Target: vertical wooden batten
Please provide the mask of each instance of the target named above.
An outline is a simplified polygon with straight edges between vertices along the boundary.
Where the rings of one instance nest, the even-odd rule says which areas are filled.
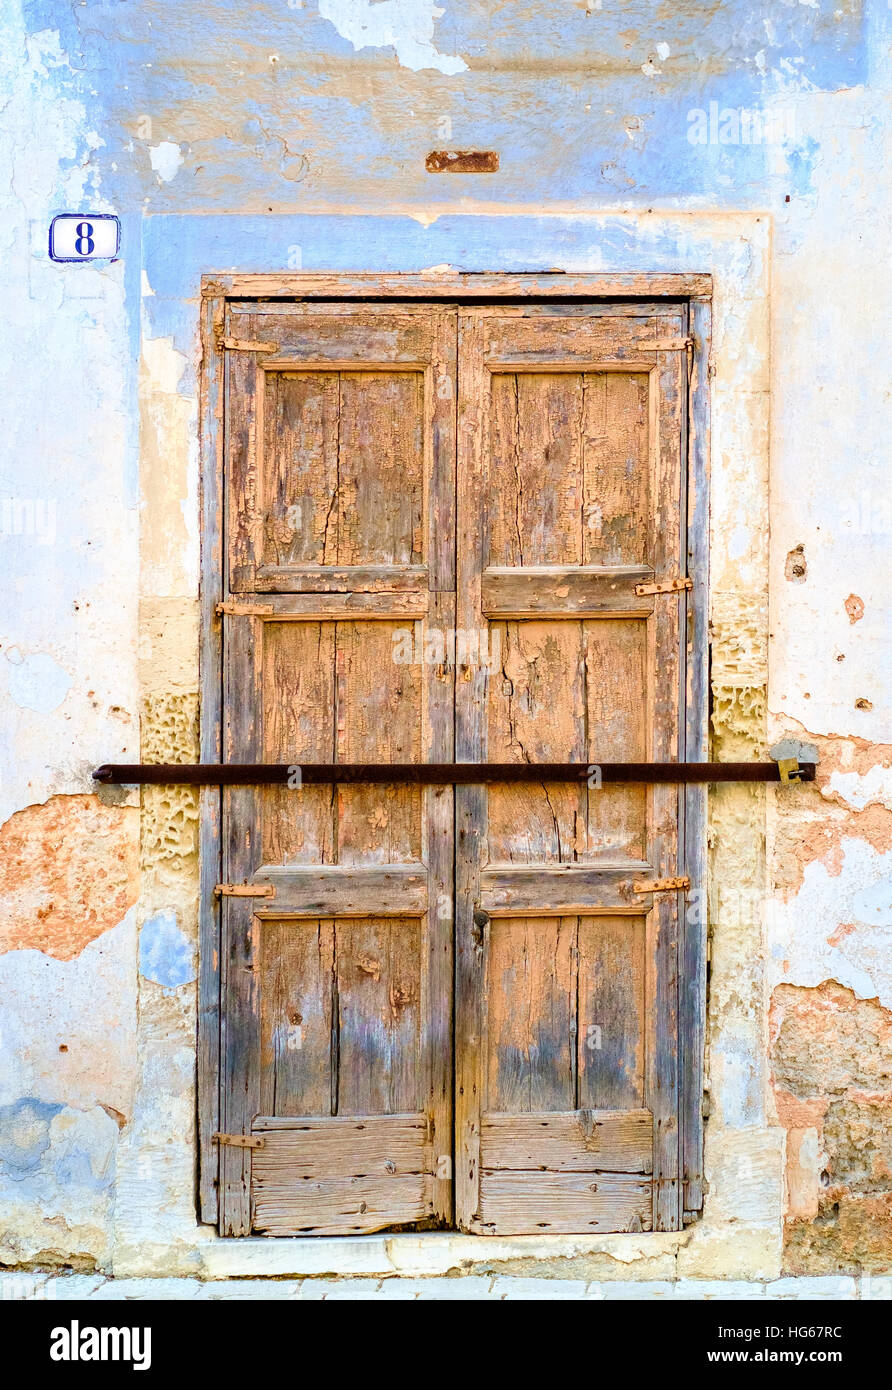
[[[223,329],[226,299],[215,282],[204,281],[201,308],[200,450],[202,464],[200,478],[201,548],[199,609],[200,760],[221,762],[222,675],[221,626],[215,610],[223,595],[222,512],[224,362],[216,343]],[[221,788],[203,787],[200,792],[199,856],[199,944],[197,1056],[198,1205],[200,1221],[215,1224],[218,1216],[218,1148],[212,1138],[219,1129],[220,949],[221,906],[213,891],[221,878]]]
[[[685,730],[685,760],[708,761],[710,754],[709,727],[709,549],[710,413],[709,368],[711,353],[711,301],[706,297],[689,302],[689,332],[693,340],[688,387],[687,446],[687,541],[686,572],[693,578],[694,588],[686,597],[684,686]],[[683,1213],[693,1220],[703,1208],[703,1136],[705,1027],[707,1003],[706,944],[708,925],[707,896],[707,828],[708,796],[706,787],[691,785],[684,792],[684,870],[698,896],[688,901],[680,894],[679,907],[682,930],[680,1010],[680,1068],[683,1084],[681,1103],[681,1167],[683,1183]]]

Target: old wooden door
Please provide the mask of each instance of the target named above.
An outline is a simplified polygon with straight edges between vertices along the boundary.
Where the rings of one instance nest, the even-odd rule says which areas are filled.
[[[224,723],[226,760],[236,762],[451,761],[453,757],[453,671],[444,663],[395,660],[407,643],[454,624],[455,313],[448,310],[328,305],[321,309],[287,305],[277,314],[229,312],[235,343],[274,343],[275,353],[230,349],[226,451],[229,613],[224,614]],[[255,1149],[221,1146],[221,1228],[224,1233],[352,1233],[451,1219],[453,874],[451,788],[336,786],[231,789],[224,798],[224,872],[230,882],[272,886],[274,899],[224,897],[221,1130],[262,1140]]]
[[[679,806],[675,787],[598,787],[597,761],[678,758],[683,594],[637,595],[636,584],[675,579],[683,569],[684,309],[676,307],[566,306],[480,309],[382,304],[241,305],[228,309],[225,460],[224,759],[274,762],[308,762],[591,761],[590,782],[423,787],[355,785],[232,788],[224,794],[221,984],[220,1225],[223,1234],[355,1233],[440,1225],[487,1233],[674,1229],[680,1224],[677,1047],[677,894],[647,893],[641,883],[677,873]]]
[[[678,789],[674,786],[598,786],[597,762],[678,759],[680,744],[680,602],[678,594],[637,595],[636,584],[675,579],[685,564],[680,521],[685,363],[682,313],[553,308],[472,310],[460,315],[458,459],[458,627],[488,627],[490,666],[458,671],[456,753],[458,761],[592,763],[589,781],[457,788],[457,1210],[461,1226],[480,1233],[577,1232],[670,1229],[678,1227],[677,894],[636,893],[634,885],[678,873]]]

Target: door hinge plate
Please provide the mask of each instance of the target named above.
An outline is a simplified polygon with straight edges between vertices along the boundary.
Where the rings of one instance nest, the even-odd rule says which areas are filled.
[[[693,340],[690,336],[683,338],[662,339],[646,343],[642,342],[639,346],[643,349],[649,351],[693,351]]]
[[[261,340],[240,339],[228,336],[220,336],[217,340],[217,346],[219,350],[238,351],[264,353],[273,353],[278,351],[279,347],[278,343]]]
[[[238,616],[269,617],[274,611],[271,605],[263,605],[243,603],[228,600],[220,602],[215,605],[215,613],[218,617],[225,614]]]
[[[263,1148],[265,1144],[265,1139],[261,1136],[215,1132],[212,1137],[214,1142],[223,1145],[237,1148],[258,1149]]]
[[[228,884],[222,883],[216,885],[214,892],[216,897],[234,897],[271,899],[275,897],[275,886],[271,884]]]
[[[635,585],[635,592],[637,596],[655,595],[693,590],[693,580],[686,576],[668,580],[639,583]]]
[[[647,893],[682,890],[690,888],[690,878],[686,876],[676,876],[648,881],[634,881],[632,887],[635,893]]]
[[[798,759],[794,758],[788,759],[778,759],[777,764],[780,781],[783,783],[787,783],[799,781],[803,779],[803,769]]]

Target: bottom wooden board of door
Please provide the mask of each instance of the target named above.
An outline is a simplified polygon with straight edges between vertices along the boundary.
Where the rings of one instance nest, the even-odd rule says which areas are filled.
[[[423,1113],[356,1117],[258,1117],[251,1128],[261,1145],[251,1150],[253,1229],[266,1235],[365,1234],[388,1229],[433,1224],[433,1181],[439,1161],[432,1153],[427,1120]],[[481,1210],[469,1229],[480,1234],[647,1232],[652,1227],[652,1115],[646,1110],[620,1112],[598,1111],[484,1116],[481,1132]]]

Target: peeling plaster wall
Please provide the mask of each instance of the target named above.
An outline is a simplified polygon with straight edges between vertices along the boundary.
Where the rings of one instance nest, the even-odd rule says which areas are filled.
[[[888,79],[892,12],[877,0],[693,2],[661,8],[641,0],[569,0],[551,7],[420,0],[96,1],[87,6],[11,0],[0,19],[4,139],[0,144],[0,276],[10,350],[3,358],[0,565],[7,602],[0,633],[0,1261],[162,1274],[508,1272],[593,1278],[748,1277],[892,1267],[892,1159],[886,1134],[892,1097],[892,747],[890,743],[888,389],[884,375],[890,220]],[[715,275],[710,620],[715,758],[757,758],[785,738],[819,750],[818,783],[782,791],[726,785],[710,799],[707,1202],[703,1221],[677,1235],[499,1241],[221,1242],[194,1218],[194,1053],[197,941],[196,798],[181,788],[95,791],[88,772],[101,761],[191,760],[197,755],[198,289],[204,271],[420,268],[444,265],[465,269],[708,270]],[[49,218],[64,210],[118,212],[124,225],[120,260],[95,267],[52,265],[45,254]],[[425,174],[424,155],[433,149],[497,149],[498,175]],[[770,138],[743,140],[757,117]]]

